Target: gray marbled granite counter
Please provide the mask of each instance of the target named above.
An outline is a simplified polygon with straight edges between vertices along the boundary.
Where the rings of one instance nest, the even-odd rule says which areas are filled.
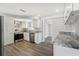
[[[71,32],[60,32],[57,36],[55,40],[55,44],[62,45],[62,46],[72,48],[79,49],[79,36],[78,35]]]

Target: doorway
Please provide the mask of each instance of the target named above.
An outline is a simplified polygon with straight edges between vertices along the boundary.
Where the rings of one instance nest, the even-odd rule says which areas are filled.
[[[51,32],[52,34],[51,29],[52,28],[51,24],[48,24],[48,35],[51,36]]]

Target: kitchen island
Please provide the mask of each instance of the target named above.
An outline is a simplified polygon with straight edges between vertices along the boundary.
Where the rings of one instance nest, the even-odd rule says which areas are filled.
[[[79,36],[77,34],[70,32],[60,32],[56,38],[53,45],[54,47],[54,56],[79,56]]]

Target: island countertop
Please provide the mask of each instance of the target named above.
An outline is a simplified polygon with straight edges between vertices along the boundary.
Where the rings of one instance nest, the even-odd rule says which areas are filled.
[[[54,44],[62,45],[62,46],[71,48],[78,49],[79,49],[79,36],[73,33],[68,34],[70,33],[68,32],[69,33],[65,32],[67,33],[63,32],[65,33],[59,33],[56,38]]]

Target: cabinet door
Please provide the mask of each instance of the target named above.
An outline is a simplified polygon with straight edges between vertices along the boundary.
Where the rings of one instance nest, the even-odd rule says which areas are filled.
[[[30,41],[29,40],[29,33],[24,33],[24,40]]]
[[[33,27],[36,28],[40,28],[41,27],[41,23],[40,19],[37,19],[33,20]]]
[[[66,22],[70,14],[73,9],[72,6],[73,8],[73,4],[71,3],[67,3],[66,5],[65,3],[65,7],[64,18],[65,22]]]
[[[73,7],[74,12],[75,10],[79,10],[79,3],[75,3],[74,2]]]
[[[35,33],[35,43],[40,44],[38,43],[42,42],[42,34],[40,33]]]

